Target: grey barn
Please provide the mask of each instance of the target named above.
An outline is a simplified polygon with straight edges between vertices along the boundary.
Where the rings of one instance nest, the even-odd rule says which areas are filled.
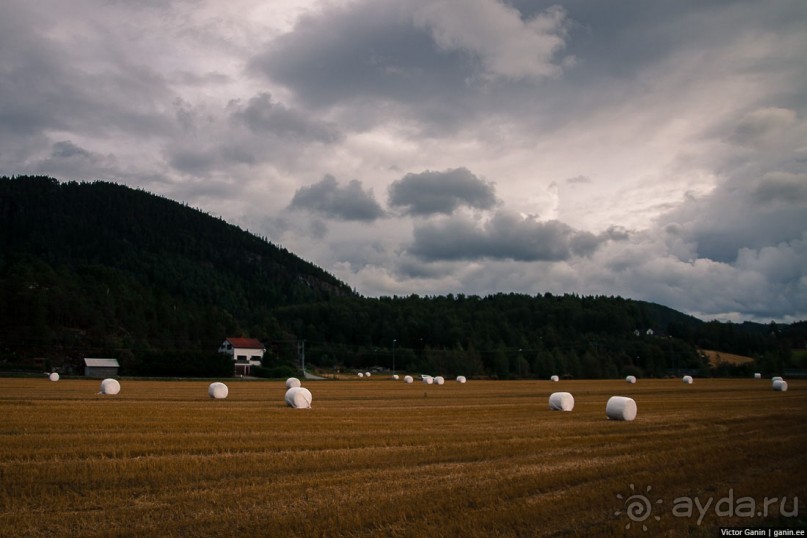
[[[84,358],[85,370],[85,377],[100,378],[117,377],[119,366],[117,359],[111,358]]]

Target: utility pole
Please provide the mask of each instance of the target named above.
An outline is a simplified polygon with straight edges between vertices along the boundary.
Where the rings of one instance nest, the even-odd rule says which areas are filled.
[[[397,340],[398,339],[393,339],[392,346],[392,373],[394,376],[395,372],[395,347]]]
[[[300,356],[302,369],[303,374],[305,374],[305,340],[301,340],[298,344],[298,355]]]

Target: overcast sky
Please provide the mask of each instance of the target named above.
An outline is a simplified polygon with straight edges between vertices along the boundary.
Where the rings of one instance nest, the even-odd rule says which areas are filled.
[[[61,180],[111,180],[185,202],[263,236],[327,270],[365,296],[471,294],[510,292],[621,296],[657,302],[704,319],[790,321],[807,318],[807,1],[655,1],[335,0],[140,0],[4,0],[0,5],[0,174],[49,174]]]

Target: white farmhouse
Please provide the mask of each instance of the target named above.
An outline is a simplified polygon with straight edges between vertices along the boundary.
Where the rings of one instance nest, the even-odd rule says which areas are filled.
[[[228,337],[220,346],[218,352],[228,354],[235,363],[235,375],[250,375],[251,366],[255,365],[260,366],[265,352],[265,347],[259,340],[251,338],[242,338]]]

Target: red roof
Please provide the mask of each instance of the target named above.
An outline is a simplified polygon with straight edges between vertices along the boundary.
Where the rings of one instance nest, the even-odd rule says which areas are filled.
[[[264,346],[259,340],[251,338],[233,338],[231,337],[226,339],[234,348],[247,349],[259,349],[263,350]]]

